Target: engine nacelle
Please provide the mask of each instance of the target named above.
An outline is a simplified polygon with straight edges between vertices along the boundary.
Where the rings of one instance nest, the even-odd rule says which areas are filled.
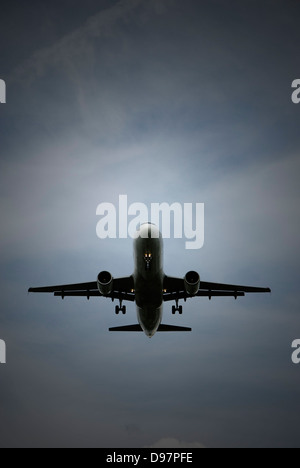
[[[198,293],[200,286],[200,277],[198,273],[194,271],[189,271],[186,275],[184,279],[185,288],[187,293],[192,296],[194,296]]]
[[[99,292],[104,296],[106,296],[110,294],[113,290],[113,278],[111,274],[110,273],[106,271],[101,271],[103,272],[100,272],[97,278],[97,284]]]

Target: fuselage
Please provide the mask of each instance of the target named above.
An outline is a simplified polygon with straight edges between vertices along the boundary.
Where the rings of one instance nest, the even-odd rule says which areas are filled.
[[[137,310],[137,315],[139,323],[146,335],[151,338],[156,332],[162,320],[163,308],[163,284],[164,280],[163,261],[163,240],[158,228],[152,224],[148,223],[142,225],[137,233],[137,237],[134,243],[134,259],[135,267],[134,274],[135,294]]]

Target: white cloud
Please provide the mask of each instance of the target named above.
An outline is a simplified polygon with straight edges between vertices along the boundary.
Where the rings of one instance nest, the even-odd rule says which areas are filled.
[[[149,14],[160,15],[164,13],[166,5],[172,4],[172,0],[152,0],[151,4],[146,4],[141,0],[121,0],[115,4],[110,8],[103,10],[91,17],[81,26],[70,33],[64,36],[58,41],[49,47],[38,50],[29,58],[21,64],[13,73],[13,78],[19,81],[30,81],[38,77],[43,76],[46,70],[53,66],[63,67],[73,78],[76,82],[76,72],[80,69],[84,68],[87,75],[86,66],[94,65],[95,61],[95,52],[93,43],[96,38],[110,38],[121,32],[120,28],[116,29],[117,22],[121,20],[124,24],[130,20],[130,16],[139,6],[143,6],[138,18],[139,22],[148,22]]]

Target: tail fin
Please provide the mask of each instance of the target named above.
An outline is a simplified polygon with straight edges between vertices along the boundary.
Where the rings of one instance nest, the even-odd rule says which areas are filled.
[[[191,328],[168,325],[161,324],[158,329],[157,331],[160,332],[191,332],[192,330]],[[111,332],[141,332],[143,331],[140,325],[136,324],[137,325],[132,325],[119,327],[111,328],[108,330]]]

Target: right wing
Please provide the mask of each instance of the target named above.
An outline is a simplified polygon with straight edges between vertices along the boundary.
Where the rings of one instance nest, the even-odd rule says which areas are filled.
[[[175,278],[166,276],[164,280],[164,293],[163,297],[165,302],[168,301],[172,301],[178,299],[185,299],[193,297],[208,297],[208,298],[224,296],[231,296],[236,298],[238,297],[245,296],[246,293],[269,293],[272,291],[268,288],[264,288],[227,284],[207,282],[200,281],[200,287],[198,292],[195,296],[191,296],[186,292],[184,283],[184,279],[179,278]]]
[[[97,282],[95,282],[73,284],[52,286],[46,287],[31,288],[27,291],[30,293],[54,293],[54,295],[63,298],[72,296],[79,297],[87,297],[88,300],[91,297],[105,297],[113,299],[119,299],[134,302],[135,300],[134,281],[132,276],[128,277],[120,278],[113,278],[113,290],[108,296],[103,296],[98,289]]]
[[[244,286],[225,284],[218,283],[204,282],[200,281],[200,288],[201,290],[216,291],[228,291],[232,292],[253,293],[270,293],[271,289],[269,288],[253,287],[248,286]]]

